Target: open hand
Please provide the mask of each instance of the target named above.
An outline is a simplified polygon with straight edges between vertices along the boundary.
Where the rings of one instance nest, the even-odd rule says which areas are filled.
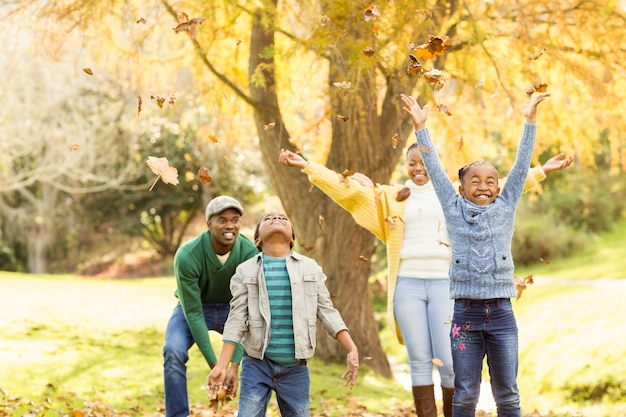
[[[560,153],[554,156],[545,162],[542,166],[544,173],[548,173],[554,171],[563,169],[568,167],[573,164],[574,158],[572,155],[566,158],[564,153]]]
[[[429,106],[425,105],[422,109],[414,97],[401,94],[401,99],[404,105],[403,110],[410,115],[413,121],[415,130],[424,129],[427,117],[427,113]]]
[[[527,119],[527,123],[531,124],[536,122],[536,112],[538,104],[550,96],[550,93],[547,92],[543,93],[538,93],[537,95],[533,95],[529,104],[525,106],[525,110],[524,113]]]
[[[346,385],[352,389],[356,383],[357,378],[358,374],[359,365],[358,352],[350,352],[347,356],[347,365],[346,369],[342,375],[341,378],[346,380]]]

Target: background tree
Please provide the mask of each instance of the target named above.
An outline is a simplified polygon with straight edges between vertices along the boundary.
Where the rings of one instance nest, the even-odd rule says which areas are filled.
[[[414,2],[401,0],[376,4],[366,1],[323,2],[275,1],[209,3],[190,0],[181,4],[141,2],[90,2],[78,1],[43,5],[38,14],[74,25],[83,31],[87,44],[98,21],[98,32],[109,29],[112,39],[139,56],[179,56],[179,65],[191,65],[194,83],[201,95],[218,81],[223,87],[224,102],[234,96],[252,110],[262,157],[272,184],[296,226],[299,242],[323,265],[329,276],[329,286],[363,354],[371,358],[371,366],[386,375],[391,373],[379,343],[367,285],[370,265],[357,259],[361,255],[369,258],[374,250],[375,238],[357,227],[349,216],[308,184],[304,175],[296,175],[276,163],[281,147],[300,150],[306,156],[339,171],[351,169],[367,173],[377,182],[389,183],[407,140],[412,140],[410,126],[400,110],[399,93],[419,94],[421,103],[431,105],[429,125],[451,175],[461,165],[476,158],[489,158],[505,168],[512,164],[522,123],[521,114],[528,89],[546,86],[552,93],[550,105],[542,116],[536,155],[559,150],[574,154],[585,169],[595,169],[594,146],[610,146],[609,176],[623,174],[624,143],[621,137],[625,123],[620,107],[624,97],[622,29],[625,14],[616,1],[487,1],[470,3],[458,0],[426,2],[417,10]],[[202,16],[206,19],[194,35],[172,32],[183,10],[190,17]],[[450,40],[450,46],[434,56],[425,56],[421,47],[432,36]],[[408,53],[414,54],[432,78],[407,75]],[[332,345],[321,339],[319,353],[328,358],[338,355]],[[147,18],[148,25],[136,30],[139,15]],[[397,132],[400,144],[394,148],[391,139]],[[101,65],[111,65],[112,56],[102,59]],[[210,100],[223,100],[215,94],[203,96]],[[161,42],[148,43],[150,36]]]

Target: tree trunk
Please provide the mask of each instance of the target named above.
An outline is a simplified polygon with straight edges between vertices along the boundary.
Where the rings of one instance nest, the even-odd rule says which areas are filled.
[[[271,50],[274,45],[274,18],[257,15],[252,24],[249,70],[251,95],[253,100],[255,122],[259,133],[262,157],[287,214],[294,222],[298,242],[303,252],[319,261],[328,278],[327,285],[333,297],[333,301],[346,323],[363,359],[367,357],[369,366],[384,376],[392,376],[389,363],[380,343],[378,326],[374,318],[368,281],[371,270],[369,261],[363,261],[360,257],[369,260],[375,249],[375,238],[371,233],[357,226],[352,217],[317,189],[310,190],[310,185],[306,176],[278,163],[278,154],[282,148],[293,149],[278,104],[273,57],[261,52]],[[347,102],[345,110],[355,117],[350,129],[334,125],[333,142],[329,167],[341,170],[358,165],[367,169],[375,167],[379,177],[384,181],[389,179],[399,151],[389,146],[381,149],[379,137],[387,135],[391,139],[391,130],[397,131],[399,117],[394,124],[377,123],[376,106],[370,106],[376,89],[365,92],[365,96],[354,96],[354,102]],[[345,355],[338,343],[331,340],[323,332],[319,332],[317,354],[327,360],[344,360]],[[363,129],[354,129],[360,125],[359,120],[367,120],[373,116],[374,123],[362,123]],[[265,130],[263,126],[271,122],[276,126],[270,130]],[[366,126],[375,126],[375,133],[368,131]],[[261,74],[263,83],[253,82],[258,79]],[[368,148],[372,142],[376,144],[376,149]]]

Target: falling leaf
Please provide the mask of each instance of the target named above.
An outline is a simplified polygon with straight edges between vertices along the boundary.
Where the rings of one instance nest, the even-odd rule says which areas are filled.
[[[319,22],[321,26],[325,26],[329,24],[330,23],[330,19],[329,17],[325,15],[321,15],[319,18]]]
[[[175,105],[176,100],[175,93],[176,92],[172,92],[169,98],[168,103],[171,106]]]
[[[409,63],[407,67],[406,71],[409,76],[419,75],[424,74],[425,70],[415,55],[409,54]]]
[[[439,55],[443,55],[446,49],[451,46],[451,42],[447,36],[433,36],[431,35],[428,40],[424,43],[416,47],[413,52],[416,57],[426,59],[433,59]]]
[[[79,145],[76,143],[72,143],[68,145],[69,149],[72,151],[77,151],[79,149]]]
[[[366,22],[371,21],[369,20],[374,20],[381,16],[381,11],[379,6],[374,4],[372,4],[366,8],[363,13]]]
[[[140,18],[136,21],[136,25],[137,24],[141,23],[146,24],[147,22],[145,18],[142,17]]]
[[[156,101],[156,103],[159,108],[163,108],[164,102],[165,102],[165,98],[164,97],[156,96],[151,95],[150,98]]]
[[[182,13],[179,17],[180,24],[173,29],[175,33],[179,33],[183,31],[187,31],[192,39],[195,39],[196,34],[198,26],[206,19],[202,16],[194,18],[190,20],[187,20],[188,18],[186,14]]]
[[[499,90],[497,89],[491,94],[490,98],[494,98],[499,95]]]
[[[459,140],[458,150],[460,151],[463,147],[464,143],[464,139],[462,135]]]
[[[483,79],[481,79],[475,86],[475,88],[481,87],[485,85],[485,84]]]
[[[209,139],[214,143],[218,143],[220,142],[217,137],[216,137],[213,135],[209,135]]]
[[[444,324],[451,324],[451,316],[449,316],[447,320],[442,323]]]
[[[343,82],[334,82],[333,85],[341,90],[345,89],[349,89],[351,86],[351,82],[345,81],[341,81]]]
[[[374,25],[373,29],[372,27],[372,31],[376,37],[377,36],[379,35],[380,27],[379,25]]]
[[[547,89],[548,85],[546,83],[536,82],[538,83],[533,83],[533,87],[536,92],[542,93],[547,91]]]
[[[430,148],[427,147],[423,145],[420,145],[418,148],[421,153],[426,153],[430,152]]]
[[[517,293],[517,299],[520,299],[522,295],[522,292],[526,289],[528,285],[532,285],[534,282],[533,277],[534,276],[530,275],[522,279],[517,277],[515,277],[515,285]]]
[[[442,71],[434,68],[429,71],[423,74],[423,78],[432,86],[435,91],[439,91],[444,86],[446,81],[443,77],[444,75]]]
[[[365,262],[369,262],[369,261],[365,256],[361,255],[359,255],[358,259]]]
[[[424,9],[418,9],[414,11],[417,12],[415,13],[423,17],[425,21],[431,18],[432,18],[432,12],[428,10]]]
[[[344,122],[347,122],[349,120],[349,116],[337,115],[336,117]]]
[[[226,388],[222,387],[222,389],[211,399],[209,403],[209,407],[213,409],[217,413],[218,409],[226,403],[230,401],[234,398],[227,390]]]
[[[443,104],[436,104],[437,109],[448,116],[451,116],[452,114],[447,105]]]
[[[237,39],[236,42],[236,46],[240,45],[242,41],[239,39]]]
[[[392,148],[395,149],[397,148],[398,140],[399,137],[398,133],[395,133],[392,137],[391,141],[392,145]]]
[[[142,97],[139,95],[137,95],[138,102],[137,111],[137,116],[139,116],[141,112],[142,108]]]
[[[450,244],[441,240],[438,240],[437,242],[438,244],[446,247],[450,247]]]
[[[324,217],[320,214],[318,218],[318,226],[321,232],[322,231],[324,230],[324,221],[325,221]]]
[[[306,245],[302,239],[299,243],[300,247],[304,249],[307,253],[313,250],[315,248],[312,246],[306,246]]]
[[[347,170],[347,169],[343,171],[341,175],[342,175],[341,182],[346,182],[346,179],[354,175],[356,171],[352,170]]]
[[[178,170],[174,167],[170,167],[167,158],[163,157],[157,157],[149,156],[147,161],[147,165],[157,176],[150,188],[150,192],[152,190],[159,178],[166,184],[179,185],[178,174]]]
[[[89,68],[83,68],[83,70],[86,74],[91,75],[93,75],[93,71]]]
[[[375,49],[369,46],[365,48],[364,48],[363,52],[366,56],[371,57],[375,54]]]
[[[546,260],[545,260],[542,258],[539,259],[541,263],[548,264],[551,262]]]
[[[543,48],[541,50],[529,56],[529,60],[535,60],[539,58],[546,50],[547,49]]]
[[[433,358],[432,361],[433,364],[440,367],[444,366],[443,360],[442,362],[439,358]]]
[[[210,183],[212,182],[212,178],[210,174],[208,169],[205,167],[201,167],[198,171],[198,175],[201,183],[206,184]]]
[[[264,130],[268,130],[272,129],[275,125],[275,124],[276,123],[273,122],[269,123],[265,125],[264,126]]]

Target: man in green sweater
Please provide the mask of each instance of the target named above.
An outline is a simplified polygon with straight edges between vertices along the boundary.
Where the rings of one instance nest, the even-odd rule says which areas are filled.
[[[212,330],[222,333],[229,313],[231,297],[230,280],[239,264],[256,255],[258,251],[254,243],[247,237],[239,234],[240,218],[244,209],[236,199],[226,196],[219,196],[208,203],[206,210],[207,230],[181,246],[176,253],[174,260],[174,268],[177,286],[175,294],[179,301],[170,318],[167,326],[163,351],[164,365],[164,384],[166,417],[188,417],[189,411],[186,371],[189,350],[195,342],[212,370],[218,359],[212,348],[208,332]],[[238,384],[238,368],[244,349],[238,346],[229,366],[226,385],[231,393],[235,394]]]

